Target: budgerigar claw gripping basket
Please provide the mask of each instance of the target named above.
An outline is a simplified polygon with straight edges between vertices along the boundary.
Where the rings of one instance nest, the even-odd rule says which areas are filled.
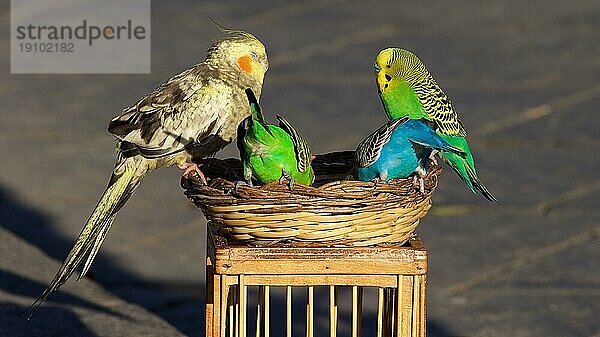
[[[201,169],[209,179],[208,185],[203,185],[197,177],[182,178],[182,185],[188,198],[202,210],[206,218],[232,239],[257,244],[266,244],[285,241],[356,246],[364,246],[385,243],[403,243],[410,237],[431,206],[431,201],[441,170],[440,166],[432,165],[424,181],[424,193],[420,192],[419,183],[412,179],[393,179],[388,182],[367,182],[344,180],[354,163],[354,153],[349,151],[319,155],[312,161],[317,179],[312,187],[296,184],[291,191],[286,183],[275,182],[262,186],[252,187],[233,183],[241,178],[241,163],[236,159],[204,161]]]

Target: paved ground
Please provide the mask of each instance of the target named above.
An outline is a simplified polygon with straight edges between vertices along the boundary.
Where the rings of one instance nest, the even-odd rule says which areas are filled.
[[[208,12],[226,24],[251,30],[267,44],[272,66],[267,76],[262,102],[267,112],[283,112],[302,132],[318,152],[353,148],[360,139],[385,120],[373,85],[372,60],[379,50],[388,46],[402,46],[418,53],[454,101],[470,134],[481,177],[501,202],[496,206],[470,194],[448,170],[442,179],[431,212],[418,230],[430,249],[428,312],[429,336],[600,336],[600,251],[599,172],[600,168],[597,107],[600,102],[600,4],[596,1],[507,1],[503,2],[449,1],[397,4],[335,0],[307,1],[289,4],[232,2],[156,1],[153,6],[152,67],[151,75],[9,75],[8,33],[0,36],[6,47],[0,55],[2,111],[0,118],[0,256],[0,335],[101,335],[202,335],[203,313],[205,226],[203,216],[182,197],[177,169],[164,170],[149,177],[119,217],[92,270],[91,277],[79,283],[71,282],[28,323],[18,316],[52,276],[105,185],[113,163],[112,141],[105,130],[108,119],[171,75],[200,60],[210,41],[220,35],[204,14]],[[9,30],[8,6],[2,6],[1,29]]]

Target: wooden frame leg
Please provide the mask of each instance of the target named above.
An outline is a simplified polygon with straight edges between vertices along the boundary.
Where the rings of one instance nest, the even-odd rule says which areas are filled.
[[[207,258],[206,271],[206,288],[205,292],[206,324],[205,329],[207,337],[217,337],[221,335],[221,323],[223,314],[222,291],[223,290],[222,283],[224,277],[214,272],[214,267],[209,258]]]

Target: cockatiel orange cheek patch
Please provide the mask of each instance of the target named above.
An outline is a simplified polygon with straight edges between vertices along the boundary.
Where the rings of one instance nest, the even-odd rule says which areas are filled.
[[[241,70],[247,73],[250,73],[252,70],[252,60],[250,56],[246,55],[239,58],[238,57],[237,63]]]

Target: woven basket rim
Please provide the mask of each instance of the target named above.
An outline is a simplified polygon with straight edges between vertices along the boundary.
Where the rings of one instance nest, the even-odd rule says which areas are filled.
[[[424,194],[419,189],[419,183],[411,177],[403,179],[392,179],[387,182],[365,182],[354,180],[344,180],[351,165],[348,152],[322,154],[325,159],[319,164],[319,155],[315,159],[313,167],[317,176],[327,176],[314,186],[295,184],[291,191],[287,182],[275,182],[259,186],[235,185],[234,179],[213,175],[206,186],[196,177],[182,178],[182,186],[187,197],[201,209],[208,220],[225,232],[234,240],[258,243],[286,240],[298,242],[316,242],[356,246],[363,246],[387,243],[400,243],[407,240],[431,207],[431,199],[437,185],[442,169],[440,165],[431,165],[424,179]],[[239,161],[230,160],[230,164],[239,165]]]
[[[288,203],[295,204],[305,199],[313,201],[332,199],[361,201],[375,194],[382,193],[392,195],[404,196],[413,195],[422,200],[430,196],[437,185],[437,180],[442,171],[442,167],[438,165],[431,165],[424,179],[425,194],[418,191],[418,185],[413,178],[391,179],[387,182],[381,181],[335,180],[326,182],[317,186],[308,186],[298,183],[290,190],[286,182],[275,181],[264,185],[254,186],[240,185],[236,187],[235,182],[219,177],[210,180],[208,185],[203,185],[196,176],[181,179],[186,196],[203,195],[212,201],[218,202],[223,197],[230,197],[246,203],[254,202],[266,205],[280,205]]]

